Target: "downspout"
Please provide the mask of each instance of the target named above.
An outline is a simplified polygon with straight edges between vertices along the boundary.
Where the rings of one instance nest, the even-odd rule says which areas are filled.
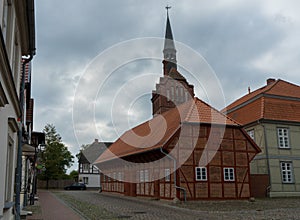
[[[162,153],[172,160],[173,160],[174,168],[174,183],[175,189],[178,189],[183,191],[184,193],[184,200],[186,203],[186,189],[177,185],[176,176],[176,169],[177,171],[176,166],[177,168],[176,163],[176,159],[170,155],[164,152],[162,148],[162,146],[160,149],[161,153]],[[175,192],[175,196],[176,198],[176,194]]]
[[[270,167],[269,156],[268,147],[268,143],[266,135],[266,129],[264,125],[265,124],[261,124],[258,120],[258,122],[263,128],[264,137],[265,147],[266,157],[267,163],[267,167],[269,179],[269,186],[267,188],[267,193],[266,191],[268,198],[269,196],[269,192],[271,189],[271,178]]]

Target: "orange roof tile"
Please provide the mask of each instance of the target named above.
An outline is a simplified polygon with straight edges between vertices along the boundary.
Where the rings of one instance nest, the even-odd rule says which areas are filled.
[[[221,111],[223,112],[227,112],[229,116],[233,118],[237,121],[242,124],[246,124],[262,119],[279,120],[300,122],[300,87],[291,83],[278,79],[276,81],[256,90],[251,93],[246,95],[235,101]]]
[[[225,124],[235,126],[239,126],[239,124],[223,114],[197,98],[196,98],[183,104],[160,115],[155,116],[154,118],[139,125],[132,129],[127,131],[101,155],[95,162],[95,164],[118,158],[153,150],[164,146],[167,141],[170,140],[180,127],[182,123],[202,123]]]

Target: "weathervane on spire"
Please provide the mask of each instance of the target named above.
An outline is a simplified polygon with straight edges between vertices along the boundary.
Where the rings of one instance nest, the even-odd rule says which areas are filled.
[[[168,14],[168,10],[171,9],[171,5],[170,7],[167,3],[167,6],[165,7],[167,11],[167,15]]]

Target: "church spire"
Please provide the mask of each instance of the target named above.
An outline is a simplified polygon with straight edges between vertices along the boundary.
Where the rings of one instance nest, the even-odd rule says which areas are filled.
[[[176,52],[172,31],[170,23],[169,14],[168,12],[171,7],[166,5],[167,15],[166,30],[165,35],[164,50],[163,48],[164,62],[163,60],[164,66],[164,74],[167,75],[171,69],[172,68],[173,68],[177,69]]]

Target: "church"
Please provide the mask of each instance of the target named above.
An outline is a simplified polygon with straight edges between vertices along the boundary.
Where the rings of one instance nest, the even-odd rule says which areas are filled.
[[[119,193],[128,196],[145,196],[160,199],[198,200],[203,199],[246,199],[251,196],[250,169],[249,165],[253,158],[260,152],[259,148],[238,123],[195,96],[193,85],[189,84],[184,76],[177,69],[176,51],[168,11],[167,14],[165,38],[163,53],[163,74],[151,95],[153,118],[127,131],[116,140],[94,163],[101,171],[100,179],[102,191]]]

